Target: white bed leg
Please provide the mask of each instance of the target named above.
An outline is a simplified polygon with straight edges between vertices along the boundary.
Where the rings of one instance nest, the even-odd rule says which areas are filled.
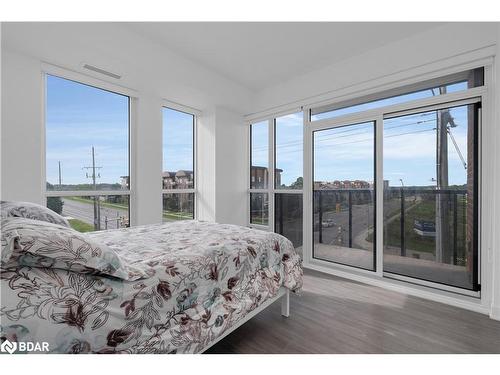
[[[289,317],[289,312],[290,296],[290,292],[287,288],[281,300],[281,315],[285,317]]]

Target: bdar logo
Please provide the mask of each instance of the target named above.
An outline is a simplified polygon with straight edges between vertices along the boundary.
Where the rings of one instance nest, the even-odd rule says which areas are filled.
[[[16,351],[17,347],[17,343],[15,342],[10,342],[9,340],[5,340],[1,345],[0,348],[1,352],[7,352],[11,354],[12,354]]]

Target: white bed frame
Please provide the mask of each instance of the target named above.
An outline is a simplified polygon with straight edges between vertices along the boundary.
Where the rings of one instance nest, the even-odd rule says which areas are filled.
[[[289,317],[289,312],[290,292],[288,288],[281,287],[276,295],[272,298],[266,301],[261,305],[248,314],[234,325],[227,330],[220,336],[203,349],[200,353],[204,352],[224,338],[234,331],[246,322],[264,310],[272,304],[281,298],[281,315],[287,318]]]

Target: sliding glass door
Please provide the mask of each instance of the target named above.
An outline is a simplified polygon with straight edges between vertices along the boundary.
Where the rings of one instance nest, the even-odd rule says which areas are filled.
[[[478,218],[478,138],[480,100],[474,98],[468,101],[446,103],[421,109],[412,109],[378,115],[374,120],[345,125],[342,121],[327,121],[311,130],[312,164],[312,258],[377,272],[381,276],[457,290],[479,291]],[[376,220],[376,188],[380,189],[378,207],[381,216]],[[377,157],[381,173],[376,181]],[[379,247],[377,248],[377,224],[379,228]],[[377,258],[377,250],[383,253]]]
[[[477,150],[478,103],[391,117],[384,120],[383,160],[384,180],[384,271],[391,276],[400,275],[466,289],[478,290],[477,257]]]
[[[375,121],[366,122],[314,131],[312,143],[313,149],[313,258],[370,270],[375,270]]]
[[[365,103],[361,99],[309,108],[305,122],[307,138],[304,143],[306,166],[304,185],[306,189],[304,203],[307,220],[304,226],[306,264],[352,272],[369,274],[376,278],[388,278],[480,298],[481,282],[480,245],[480,212],[479,191],[481,108],[483,99],[484,70],[479,68],[376,95],[368,95]]]
[[[368,92],[361,97],[304,107],[301,112],[256,121],[249,124],[250,152],[249,158],[248,225],[259,229],[272,230],[287,237],[302,254],[305,267],[367,275],[376,279],[389,278],[418,285],[481,298],[480,225],[479,185],[481,109],[486,93],[484,68],[480,67],[374,93]]]

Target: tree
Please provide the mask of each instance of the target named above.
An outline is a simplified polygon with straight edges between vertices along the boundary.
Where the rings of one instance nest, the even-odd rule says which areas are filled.
[[[298,177],[296,181],[293,183],[292,183],[290,187],[293,189],[302,189],[303,187],[303,177]]]
[[[176,212],[180,209],[179,204],[179,199],[178,194],[166,194],[163,196],[164,204],[164,209],[168,211]]]
[[[63,207],[64,203],[60,197],[47,197],[47,207],[53,211],[59,214],[62,214]]]

